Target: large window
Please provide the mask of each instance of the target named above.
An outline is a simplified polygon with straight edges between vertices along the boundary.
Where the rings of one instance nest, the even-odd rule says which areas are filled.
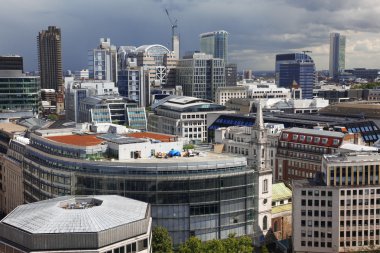
[[[267,230],[268,225],[267,222],[267,216],[264,216],[263,219],[263,230]]]

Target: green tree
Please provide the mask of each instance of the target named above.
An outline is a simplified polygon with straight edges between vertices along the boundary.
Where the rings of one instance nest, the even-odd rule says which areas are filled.
[[[225,250],[226,253],[253,253],[252,240],[249,236],[244,236],[237,238],[235,234],[230,234],[228,238],[224,240],[223,241],[224,246]]]
[[[173,251],[172,239],[169,234],[167,230],[163,227],[158,227],[154,228],[152,232],[152,247],[153,253],[172,253]]]
[[[226,251],[222,241],[214,239],[215,240],[211,240],[204,243],[203,246],[204,251],[202,252],[209,253],[226,253]]]
[[[203,253],[203,246],[201,241],[199,238],[192,236],[183,244],[181,244],[179,248],[178,253]]]
[[[194,149],[194,145],[192,144],[187,144],[183,146],[184,151],[185,150]]]
[[[48,117],[48,119],[54,121],[58,120],[58,116],[55,114],[49,114]]]

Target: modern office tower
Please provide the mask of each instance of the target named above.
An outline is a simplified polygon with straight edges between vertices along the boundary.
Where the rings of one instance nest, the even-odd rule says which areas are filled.
[[[18,207],[0,222],[0,247],[2,252],[58,252],[62,253],[77,252],[134,252],[144,253],[151,252],[152,224],[150,205],[147,203],[115,195],[93,195],[89,196],[63,196],[31,204],[23,205]]]
[[[88,56],[89,78],[97,80],[108,80],[117,83],[118,73],[117,54],[116,46],[112,45],[111,44],[110,38],[101,38],[99,46],[96,48],[88,51]]]
[[[18,56],[0,56],[0,110],[4,110],[23,111],[23,112],[30,111],[37,114],[38,108],[38,93],[40,89],[40,78],[37,76],[26,76],[23,72],[23,61],[22,57]]]
[[[227,86],[231,87],[232,86],[237,86],[237,64],[229,63],[231,64],[226,64],[225,67],[226,85]]]
[[[313,88],[316,82],[316,73],[315,64],[313,60],[310,56],[305,53],[293,53],[289,54],[282,54],[276,55],[276,65],[275,67],[276,83],[279,87],[292,88],[294,81],[299,85],[302,90],[302,98],[310,99],[313,98]]]
[[[207,115],[214,113],[220,113],[224,112],[225,107],[214,103],[208,100],[193,97],[177,96],[174,95],[160,100],[157,104],[153,104],[152,107],[154,114],[149,114],[148,126],[148,130],[163,133],[177,135],[186,139],[189,141],[200,142],[205,142],[208,140]]]
[[[212,55],[215,58],[219,58],[223,59],[226,64],[228,63],[228,37],[229,33],[223,30],[219,30],[221,31],[217,31],[205,33],[200,34],[200,51],[204,53]]]
[[[54,26],[49,26],[47,30],[42,30],[39,34],[37,38],[38,45],[39,61],[39,67],[41,82],[41,89],[53,89],[57,92],[60,91],[63,84],[62,59],[61,52],[61,29]]]
[[[192,55],[186,56],[181,59],[178,64],[177,71],[177,84],[182,86],[183,92],[185,96],[197,97],[198,98],[213,100],[214,102],[217,88],[226,86],[225,75],[225,64],[223,59],[215,58],[211,55],[203,53],[193,53]]]
[[[325,155],[322,161],[322,171],[321,176],[311,180],[299,180],[293,181],[293,246],[294,252],[370,252],[380,247],[380,183],[379,179],[380,167],[380,154],[376,152],[364,152],[360,152]]]
[[[337,79],[339,75],[345,68],[345,55],[346,37],[337,33],[331,33],[330,36],[330,48],[329,69],[329,76],[335,79]]]
[[[30,144],[26,145],[25,155],[23,157],[24,185],[25,202],[28,203],[64,195],[115,194],[151,203],[152,226],[163,226],[167,228],[177,246],[191,236],[195,236],[204,241],[215,239],[226,239],[232,232],[239,236],[253,234],[254,210],[253,206],[254,196],[253,170],[247,166],[247,158],[234,154],[219,154],[209,150],[195,150],[191,154],[182,152],[184,141],[176,136],[148,132],[126,133],[121,134],[112,126],[107,130],[104,123],[91,126],[90,130],[103,130],[94,132],[69,129],[59,129],[40,130],[30,134]],[[162,159],[170,150],[176,150],[184,155],[180,157]],[[46,213],[59,216],[54,210]],[[108,222],[115,220],[103,218]],[[127,214],[122,217],[134,217]],[[38,179],[40,183],[35,183]]]

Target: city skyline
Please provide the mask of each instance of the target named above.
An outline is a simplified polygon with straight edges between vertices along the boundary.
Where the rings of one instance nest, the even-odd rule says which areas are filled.
[[[190,1],[148,0],[141,2],[116,0],[109,3],[105,9],[102,2],[85,0],[78,3],[73,1],[57,1],[37,0],[32,2],[24,0],[13,1],[5,0],[0,11],[0,24],[1,38],[7,38],[0,41],[0,54],[19,54],[25,58],[25,71],[38,70],[38,62],[35,34],[49,25],[54,25],[62,29],[62,43],[63,69],[79,70],[87,67],[87,51],[93,47],[101,37],[110,37],[116,46],[128,45],[161,44],[171,49],[171,26],[165,14],[165,7],[169,10],[171,17],[178,19],[178,28],[181,38],[181,52],[199,50],[199,33],[223,29],[230,33],[229,42],[230,62],[237,62],[239,70],[250,68],[256,70],[274,70],[275,54],[313,50],[311,55],[315,61],[317,69],[328,69],[329,37],[330,32],[338,32],[347,36],[346,57],[346,68],[361,67],[374,68],[379,67],[377,63],[377,55],[380,51],[380,38],[377,34],[380,30],[380,14],[380,9],[368,0],[355,1],[347,0],[329,1],[325,0],[317,1],[273,0],[269,1],[259,0],[252,1],[241,0],[233,4],[227,1],[212,0],[199,2]],[[101,13],[101,18],[96,18],[96,13]],[[19,18],[14,18],[15,12]]]

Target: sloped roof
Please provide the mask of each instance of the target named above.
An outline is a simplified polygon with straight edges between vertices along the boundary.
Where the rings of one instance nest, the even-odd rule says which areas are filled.
[[[288,199],[292,197],[292,192],[285,184],[281,182],[282,183],[277,183],[272,185],[272,201],[282,200],[284,199]]]

